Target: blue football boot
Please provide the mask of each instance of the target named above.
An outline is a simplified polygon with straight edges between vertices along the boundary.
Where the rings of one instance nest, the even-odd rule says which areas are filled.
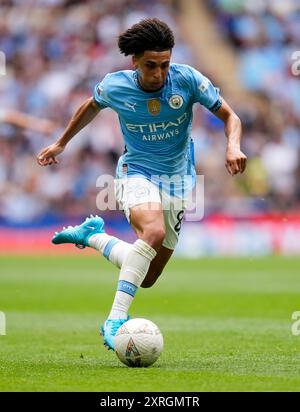
[[[74,226],[70,226],[66,229],[65,226],[61,232],[56,232],[52,239],[52,243],[56,244],[60,244],[71,243],[76,245],[77,247],[82,248],[89,246],[88,241],[92,235],[100,233],[104,233],[104,220],[100,217],[92,215],[84,221],[81,225]]]
[[[118,330],[124,323],[130,319],[130,315],[126,318],[122,319],[109,319],[105,321],[104,325],[101,326],[101,334],[103,338],[104,341],[104,345],[110,350],[110,349],[115,350],[114,343],[115,336]]]

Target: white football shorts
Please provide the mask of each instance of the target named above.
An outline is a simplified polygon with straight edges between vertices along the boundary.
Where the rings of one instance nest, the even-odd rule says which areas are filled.
[[[123,210],[128,221],[130,224],[130,209],[135,206],[145,203],[159,203],[162,205],[166,232],[165,238],[163,242],[163,246],[169,249],[174,250],[178,241],[178,238],[186,206],[186,200],[170,195],[164,191],[159,189],[155,184],[140,175],[139,177],[128,177],[115,179],[114,184],[115,192],[115,196],[120,209]]]

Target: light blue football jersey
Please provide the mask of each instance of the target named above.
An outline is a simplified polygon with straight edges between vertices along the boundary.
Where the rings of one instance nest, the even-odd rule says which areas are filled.
[[[193,142],[191,135],[193,113],[192,109],[194,104],[198,102],[214,113],[222,106],[218,88],[214,87],[209,79],[190,66],[181,64],[171,64],[165,84],[158,92],[145,92],[139,85],[137,71],[125,70],[107,74],[103,80],[94,87],[94,98],[101,109],[109,107],[115,111],[118,115],[125,144],[125,153],[119,158],[116,174],[117,178],[141,175],[159,185],[173,195],[182,197],[187,195],[193,187],[195,180],[195,175]],[[169,182],[173,182],[170,186]]]

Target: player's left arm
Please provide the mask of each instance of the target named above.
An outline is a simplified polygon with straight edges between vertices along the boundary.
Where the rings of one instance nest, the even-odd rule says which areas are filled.
[[[232,176],[238,173],[243,173],[246,167],[247,158],[244,153],[240,150],[240,146],[242,130],[242,125],[240,120],[237,115],[224,99],[220,97],[222,103],[220,107],[217,111],[212,113],[224,122],[224,126],[225,132],[227,139],[227,143],[226,158],[225,165],[227,170]]]

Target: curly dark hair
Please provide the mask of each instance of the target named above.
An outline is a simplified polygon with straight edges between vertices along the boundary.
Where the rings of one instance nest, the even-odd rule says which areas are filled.
[[[171,50],[174,46],[174,36],[172,31],[167,24],[160,20],[155,18],[147,18],[134,25],[119,36],[118,41],[118,45],[121,53],[125,54],[125,56],[130,55],[136,55],[143,54],[146,50],[153,51],[162,51]]]

